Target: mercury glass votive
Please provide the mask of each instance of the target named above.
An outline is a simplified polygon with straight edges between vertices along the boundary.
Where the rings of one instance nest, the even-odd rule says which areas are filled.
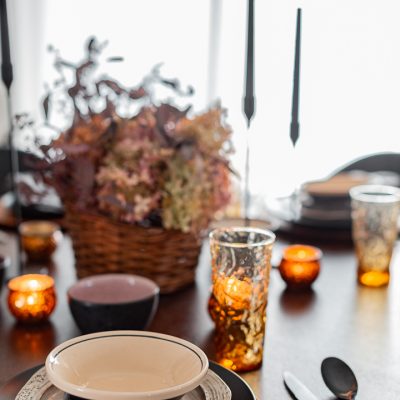
[[[56,249],[62,235],[59,225],[50,221],[26,221],[21,223],[19,227],[21,238],[22,247],[30,261],[45,261],[49,259]]]
[[[321,250],[312,246],[300,244],[296,244],[287,247],[284,251],[283,254],[279,269],[281,276],[290,289],[306,289],[310,288],[312,283],[317,279],[320,271],[320,260],[322,256]]]
[[[8,297],[8,306],[11,313],[18,321],[26,323],[36,323],[47,320],[53,311],[56,305],[56,296],[53,278],[47,275],[37,274],[25,274],[12,279],[8,283],[9,292]]]

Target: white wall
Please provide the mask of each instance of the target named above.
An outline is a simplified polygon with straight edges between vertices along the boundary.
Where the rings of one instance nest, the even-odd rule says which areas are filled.
[[[38,118],[38,100],[42,94],[43,70],[43,61],[45,50],[43,45],[45,37],[46,5],[46,1],[42,0],[28,1],[30,0],[13,0],[7,2],[8,17],[10,41],[10,49],[13,68],[14,79],[11,88],[11,107],[13,115],[23,112],[27,112],[31,113],[33,117]],[[9,126],[8,108],[6,104],[6,92],[4,87],[0,84],[0,143],[7,141]]]
[[[396,0],[323,0],[296,1],[292,0],[259,0],[255,2],[256,98],[256,114],[249,134],[251,145],[251,183],[253,191],[268,194],[286,193],[303,180],[322,177],[340,165],[360,155],[376,151],[400,151],[398,111],[400,107],[400,26],[398,22],[400,3]],[[193,101],[196,109],[206,108],[209,97],[218,96],[229,112],[229,120],[234,129],[237,152],[235,162],[240,170],[243,165],[244,145],[247,132],[242,107],[247,2],[243,0],[32,0],[14,0],[9,2],[15,77],[13,97],[15,111],[39,112],[38,101],[44,82],[53,80],[51,58],[46,52],[46,45],[50,43],[62,50],[64,57],[76,62],[81,56],[84,41],[92,34],[110,43],[106,54],[124,55],[125,63],[111,66],[108,72],[128,84],[134,84],[158,62],[164,62],[164,75],[179,78],[183,84],[192,84],[197,90]],[[300,99],[300,139],[294,150],[289,139],[296,11],[299,5],[303,10],[302,53]],[[215,43],[217,58],[212,65],[218,66],[213,88],[209,87],[210,4],[221,6],[220,43]],[[0,130],[4,131],[4,118],[0,118]],[[3,95],[0,99],[0,111],[4,102]]]
[[[321,178],[339,166],[357,156],[377,151],[400,151],[400,120],[398,116],[400,107],[400,26],[398,19],[400,12],[400,2],[393,0],[323,0],[293,1],[270,0],[266,1],[255,1],[255,41],[256,73],[255,77],[257,104],[256,114],[249,134],[251,142],[251,181],[253,190],[267,194],[287,191],[306,179]],[[243,147],[246,130],[241,101],[243,89],[245,40],[246,1],[224,0],[223,5],[221,60],[218,83],[223,103],[228,107],[237,136],[237,142],[241,150],[238,162],[243,162]],[[302,49],[300,98],[300,138],[294,151],[289,138],[296,13],[299,6],[303,9]]]

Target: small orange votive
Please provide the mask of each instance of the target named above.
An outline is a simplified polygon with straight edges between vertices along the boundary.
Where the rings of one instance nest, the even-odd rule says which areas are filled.
[[[55,250],[62,235],[59,227],[56,223],[49,221],[26,221],[21,223],[19,227],[21,238],[22,247],[28,258],[33,261],[44,261],[48,260]]]
[[[47,320],[54,309],[56,304],[56,297],[53,278],[47,275],[35,274],[27,274],[11,279],[8,283],[9,294],[8,295],[8,306],[10,311],[18,321],[26,323],[35,323]]]
[[[284,250],[282,259],[279,268],[280,274],[290,289],[305,289],[309,288],[319,275],[320,267],[320,260],[322,256],[321,250],[312,246],[296,244],[289,246]]]

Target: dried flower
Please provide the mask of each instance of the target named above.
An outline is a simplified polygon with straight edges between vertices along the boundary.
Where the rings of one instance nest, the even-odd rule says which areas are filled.
[[[197,115],[189,115],[190,106],[182,110],[168,103],[158,104],[153,98],[152,86],[162,83],[179,95],[189,95],[193,93],[192,89],[183,90],[178,81],[162,78],[158,67],[135,88],[126,88],[110,78],[90,79],[98,64],[97,60],[103,47],[92,38],[87,47],[87,56],[78,67],[61,59],[56,51],[56,67],[62,76],[56,87],[66,93],[74,111],[70,126],[48,145],[40,147],[49,166],[42,174],[46,181],[55,187],[62,200],[70,205],[92,212],[97,210],[118,220],[148,226],[159,224],[168,229],[197,232],[207,227],[216,212],[226,206],[230,198],[230,171],[228,157],[232,150],[230,142],[231,130],[225,121],[226,114],[222,108],[216,107]],[[138,111],[128,117],[123,117],[118,114],[119,101],[136,103]],[[68,87],[63,72],[63,68],[74,69],[75,81]],[[50,119],[52,92],[45,97],[45,118]],[[101,102],[105,106],[95,111]]]

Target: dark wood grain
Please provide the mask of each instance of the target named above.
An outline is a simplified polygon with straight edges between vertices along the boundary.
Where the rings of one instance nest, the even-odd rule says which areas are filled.
[[[321,247],[324,253],[320,277],[315,283],[313,291],[305,293],[293,293],[285,291],[285,286],[276,269],[272,270],[270,287],[264,361],[263,367],[258,371],[242,375],[261,399],[270,400],[290,399],[282,382],[282,372],[288,370],[297,375],[321,400],[333,399],[320,376],[320,363],[326,356],[336,356],[342,358],[354,369],[360,386],[357,398],[364,400],[385,400],[398,399],[400,395],[400,290],[399,251],[394,254],[391,282],[387,289],[369,289],[358,286],[355,277],[356,265],[353,250],[348,246],[336,247],[332,245]],[[73,257],[69,239],[65,238],[57,252],[51,266],[30,266],[27,273],[48,268],[57,282],[58,305],[48,324],[37,327],[21,326],[15,323],[6,306],[6,288],[2,289],[0,311],[0,385],[26,369],[43,363],[49,351],[58,344],[80,334],[69,312],[66,300],[66,290],[76,279],[73,267]],[[205,243],[198,270],[196,284],[173,295],[166,295],[161,298],[160,305],[150,330],[167,333],[187,339],[204,349],[209,357],[213,360],[213,326],[206,309],[210,284],[210,262],[207,243]],[[10,254],[13,250],[13,243],[9,236],[0,236],[0,252]],[[281,239],[275,246],[273,261],[275,265],[279,260],[282,249],[287,243]]]

